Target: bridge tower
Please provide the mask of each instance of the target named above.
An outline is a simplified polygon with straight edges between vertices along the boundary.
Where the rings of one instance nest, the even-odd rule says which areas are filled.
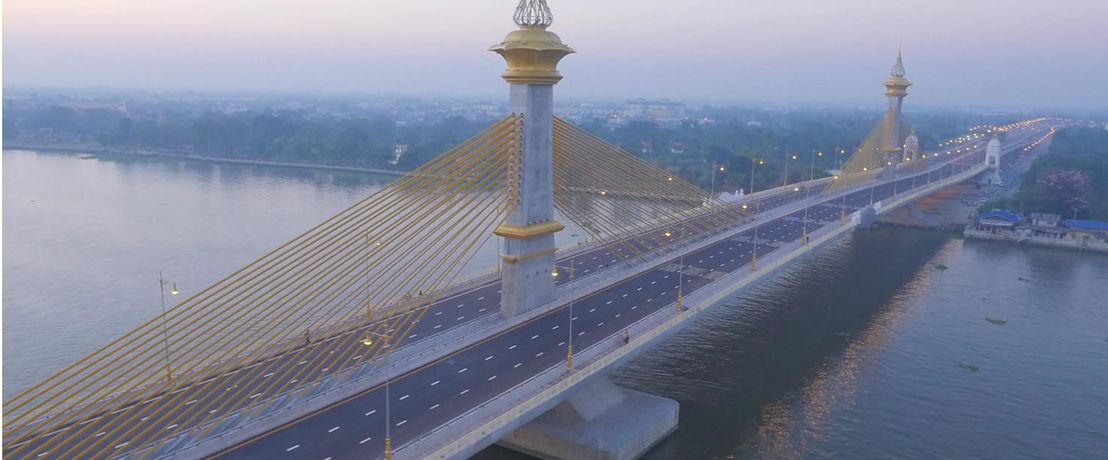
[[[906,72],[903,65],[901,51],[898,47],[898,53],[889,77],[884,83],[888,100],[888,105],[884,123],[883,141],[880,143],[886,166],[891,161],[894,165],[901,160],[902,139],[901,126],[904,124],[901,111],[903,100],[907,95],[907,88],[912,84],[905,78]],[[889,172],[894,168],[886,168]]]
[[[992,185],[1003,185],[1002,179],[999,173],[1001,152],[1002,152],[1002,146],[1000,138],[1000,130],[994,130],[992,138],[987,145],[986,150],[986,160],[987,173],[984,179],[987,184]]]
[[[557,35],[547,30],[554,20],[545,0],[521,0],[515,11],[514,20],[519,29],[508,34],[504,41],[490,48],[505,59],[508,68],[502,77],[510,84],[510,111],[522,117],[522,144],[519,156],[509,171],[510,197],[516,208],[493,233],[504,238],[501,311],[506,315],[513,315],[554,299],[554,270],[555,250],[554,233],[563,229],[564,225],[554,220],[553,203],[553,87],[562,77],[556,67],[561,59],[574,51],[563,43]]]

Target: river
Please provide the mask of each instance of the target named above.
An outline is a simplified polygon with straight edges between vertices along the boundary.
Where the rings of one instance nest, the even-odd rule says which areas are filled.
[[[965,241],[940,234],[897,230],[860,231],[817,252],[774,279],[732,298],[698,323],[616,373],[619,384],[676,399],[681,403],[680,428],[646,458],[1106,458],[1108,443],[1108,256]],[[381,187],[390,178],[354,173],[171,160],[4,151],[3,158],[3,380],[6,399],[159,313],[158,271],[187,293],[204,287]],[[486,460],[522,457],[494,446],[478,456]]]

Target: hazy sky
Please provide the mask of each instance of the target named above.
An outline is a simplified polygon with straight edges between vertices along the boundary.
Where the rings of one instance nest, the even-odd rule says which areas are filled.
[[[706,102],[780,101],[788,102],[880,103],[881,83],[893,61],[898,40],[903,40],[908,77],[914,83],[908,103],[946,105],[1108,108],[1108,0],[548,0],[556,18],[552,29],[579,52],[563,60],[559,95],[575,97],[667,97]],[[3,73],[5,86],[92,86],[269,91],[391,93],[486,96],[507,93],[499,75],[505,66],[499,57],[485,50],[514,28],[510,18],[517,0],[8,0],[4,2]]]

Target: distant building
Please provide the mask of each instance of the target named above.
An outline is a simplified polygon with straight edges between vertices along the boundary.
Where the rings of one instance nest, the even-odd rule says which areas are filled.
[[[1067,230],[1065,235],[1067,239],[1080,242],[1087,245],[1095,243],[1104,244],[1108,244],[1108,223],[1099,221],[1067,219],[1063,223]]]
[[[1057,214],[1043,213],[1030,213],[1031,221],[1031,225],[1039,227],[1057,227],[1061,219],[1061,216]]]
[[[653,121],[662,124],[675,124],[680,122],[686,118],[686,109],[683,103],[678,102],[665,99],[657,100],[637,99],[626,102],[622,111],[623,119],[631,121]]]
[[[646,140],[640,141],[640,153],[643,155],[651,155],[654,151],[652,142]]]
[[[977,221],[977,225],[983,230],[991,231],[1004,230],[1008,230],[1012,229],[1023,220],[1020,216],[1006,210],[994,209],[978,216]]]
[[[964,235],[968,238],[1003,241],[1057,247],[1085,251],[1108,252],[1108,222],[1069,219],[1059,222],[1060,216],[1055,214],[1033,213],[1028,221],[1019,215],[1005,210],[995,209],[978,215],[964,231]]]

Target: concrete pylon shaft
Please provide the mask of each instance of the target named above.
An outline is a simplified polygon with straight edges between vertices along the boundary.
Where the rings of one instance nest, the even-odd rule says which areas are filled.
[[[522,147],[518,165],[518,187],[513,191],[519,195],[516,208],[496,231],[504,240],[502,279],[502,311],[507,315],[532,308],[554,299],[554,269],[555,251],[554,232],[564,227],[553,219],[553,129],[553,84],[539,84],[515,83],[510,86],[511,111],[523,117]]]
[[[553,171],[553,87],[562,78],[556,68],[561,58],[575,51],[562,43],[557,35],[546,30],[553,19],[544,1],[521,0],[515,19],[519,29],[510,33],[503,42],[490,48],[505,59],[508,67],[503,77],[510,85],[510,104],[512,112],[522,116],[522,144],[519,155],[513,166],[509,182],[516,185],[507,192],[514,194],[515,209],[494,232],[504,238],[501,308],[506,317],[538,306],[554,299],[555,242],[553,234],[565,227],[554,220]]]

